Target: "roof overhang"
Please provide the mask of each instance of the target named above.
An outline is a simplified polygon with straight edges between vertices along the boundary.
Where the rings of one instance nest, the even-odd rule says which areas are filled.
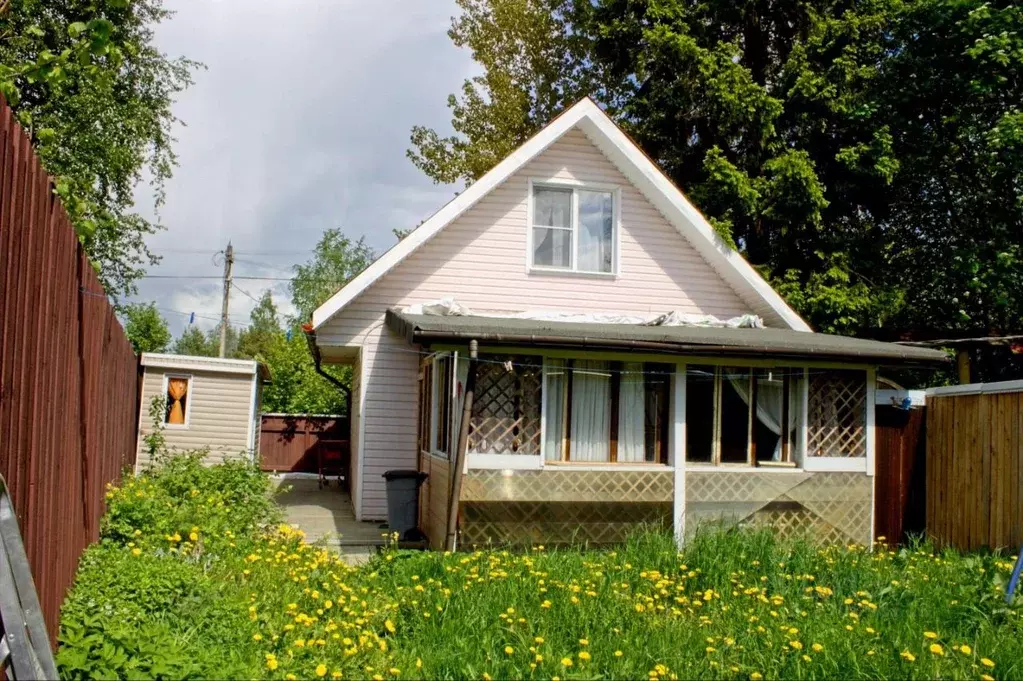
[[[677,355],[712,356],[828,361],[882,365],[943,365],[951,359],[942,351],[848,337],[783,329],[714,328],[683,326],[654,326],[543,321],[499,317],[414,315],[393,308],[386,313],[387,326],[411,344],[426,345],[475,341],[485,345],[637,352]]]
[[[258,375],[262,381],[267,383],[271,382],[271,375],[268,367],[264,364],[255,360],[248,360],[154,353],[142,353],[140,360],[141,366],[184,371],[200,371],[249,375]]]
[[[706,219],[631,138],[622,130],[590,98],[585,98],[566,110],[379,258],[312,313],[312,327],[317,331],[358,296],[489,193],[572,129],[578,127],[689,242],[746,304],[759,313],[760,307],[769,310],[788,328],[808,332],[812,329],[739,253],[723,242]]]

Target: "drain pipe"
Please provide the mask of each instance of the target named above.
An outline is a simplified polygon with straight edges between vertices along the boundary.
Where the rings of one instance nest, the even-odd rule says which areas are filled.
[[[467,455],[468,437],[473,404],[477,369],[478,347],[478,341],[474,339],[469,342],[469,360],[463,410],[455,455],[452,465],[453,469],[451,473],[451,488],[447,520],[447,530],[445,540],[445,549],[449,551],[455,551],[458,514],[464,467]]]
[[[342,391],[345,396],[348,413],[352,414],[352,397],[350,388],[338,379],[324,370],[321,365],[322,358],[316,340],[316,334],[311,324],[303,324],[302,329],[306,337],[308,346],[314,361],[314,368],[317,373]]]

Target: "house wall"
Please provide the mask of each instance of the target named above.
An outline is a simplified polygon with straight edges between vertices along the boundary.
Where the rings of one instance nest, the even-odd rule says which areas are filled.
[[[351,455],[349,476],[353,507],[358,509],[362,494],[360,460],[362,435],[361,434],[363,422],[362,414],[363,410],[363,382],[362,378],[363,364],[358,360],[352,369],[352,379],[351,396],[352,404],[348,406],[350,418],[350,451]]]
[[[148,411],[153,398],[164,395],[164,376],[168,374],[179,376],[192,375],[192,381],[188,409],[188,426],[165,426],[164,437],[169,451],[188,451],[209,447],[208,463],[218,463],[228,458],[248,455],[250,440],[252,386],[257,377],[253,375],[170,369],[149,366],[145,368],[142,390],[141,413],[138,442],[137,468],[142,468],[149,464],[149,457],[145,450],[143,438],[153,430]]]
[[[385,329],[384,315],[387,308],[451,296],[477,310],[521,311],[542,309],[569,312],[613,312],[636,315],[675,311],[731,317],[751,310],[676,230],[578,130],[572,130],[360,295],[316,333],[328,362],[331,346],[362,346],[362,432],[358,453],[361,487],[355,509],[360,519],[379,519],[387,516],[382,473],[388,469],[416,466],[417,356],[415,349]],[[527,272],[527,225],[528,187],[530,179],[562,179],[621,187],[620,271],[617,277]],[[783,326],[780,319],[766,318],[768,325]]]

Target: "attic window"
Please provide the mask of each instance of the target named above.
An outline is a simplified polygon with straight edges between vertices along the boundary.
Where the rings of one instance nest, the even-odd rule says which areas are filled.
[[[531,184],[531,267],[536,270],[559,270],[598,274],[611,274],[615,272],[617,259],[616,249],[617,199],[616,192],[612,190],[571,186]]]

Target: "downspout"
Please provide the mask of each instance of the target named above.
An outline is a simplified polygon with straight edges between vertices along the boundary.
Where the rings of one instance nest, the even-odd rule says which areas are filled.
[[[317,373],[339,389],[344,393],[346,401],[346,406],[350,416],[352,412],[352,397],[350,388],[338,379],[324,370],[321,365],[322,359],[316,340],[316,334],[311,324],[303,324],[302,329],[305,334],[309,349],[312,355],[314,362],[314,368]]]
[[[463,410],[454,461],[452,463],[451,489],[447,520],[447,530],[445,540],[445,550],[451,551],[455,550],[458,514],[464,467],[467,455],[468,437],[473,404],[477,369],[478,343],[475,339],[469,342],[469,364],[467,374]]]

